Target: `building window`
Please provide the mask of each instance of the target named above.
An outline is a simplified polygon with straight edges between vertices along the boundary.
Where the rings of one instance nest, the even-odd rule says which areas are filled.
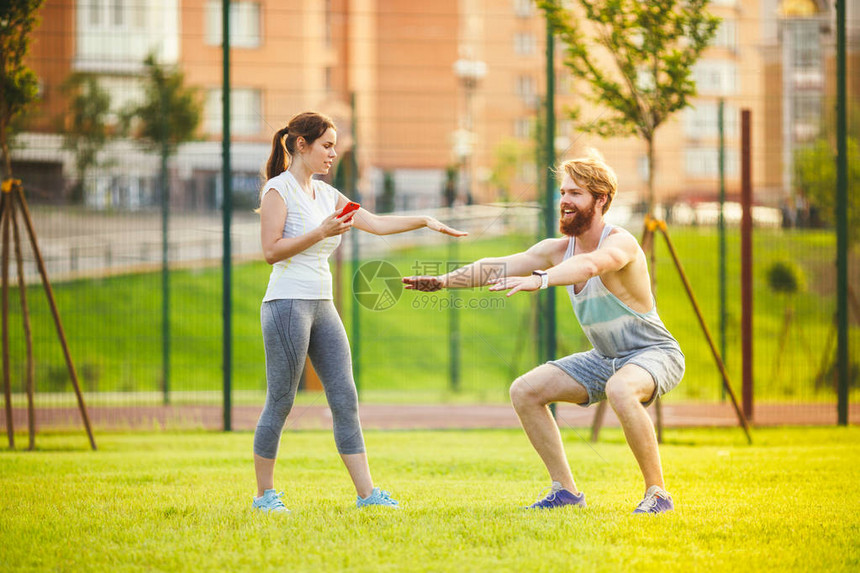
[[[91,3],[82,3],[81,8],[88,11],[88,23],[92,26],[99,26],[101,22],[101,17],[102,7],[100,2],[95,1]]]
[[[87,13],[85,20],[92,26],[98,27],[117,28],[122,28],[128,24],[128,16],[129,4],[128,0],[90,0],[89,2],[79,3],[79,9]]]
[[[821,42],[819,28],[820,24],[817,20],[807,21],[799,20],[790,24],[790,28],[793,36],[790,40],[791,49],[795,68],[804,68],[819,69],[821,65]]]
[[[261,46],[261,12],[260,3],[240,1],[230,2],[230,41],[231,47],[254,48]],[[218,0],[209,0],[206,5],[206,44],[220,46],[222,42],[222,2]]]
[[[147,24],[147,11],[145,7],[139,3],[135,3],[130,6],[130,18],[132,27],[136,29],[144,29]]]
[[[637,173],[639,177],[640,181],[647,182],[649,177],[649,160],[647,155],[639,155],[636,160],[637,166]]]
[[[737,93],[737,67],[734,62],[713,60],[705,60],[697,63],[694,67],[692,75],[700,94],[705,95],[729,95]]]
[[[699,148],[687,148],[685,151],[685,173],[688,177],[697,178],[717,178],[719,175],[719,150],[714,147],[703,147]],[[734,177],[738,176],[739,170],[739,160],[737,149],[728,148],[725,152],[725,173],[727,177]]]
[[[813,94],[798,93],[795,98],[794,105],[794,137],[796,142],[806,142],[811,141],[820,135],[821,128],[822,108],[822,104],[820,95],[812,93]]]
[[[514,50],[517,55],[532,55],[536,53],[537,49],[537,41],[534,34],[530,33],[516,33],[514,36]]]
[[[247,136],[260,134],[262,125],[261,94],[260,90],[245,88],[235,88],[230,91],[231,135]],[[222,123],[222,89],[210,89],[207,94],[204,116],[206,132],[213,135],[219,135],[223,134]]]
[[[532,133],[532,122],[530,118],[523,118],[525,117],[515,119],[514,126],[514,136],[523,139],[527,139],[531,137]]]
[[[737,39],[737,22],[734,20],[729,20],[727,19],[722,21],[717,30],[712,43],[714,47],[727,49],[733,52],[736,52],[738,48]]]
[[[126,20],[125,16],[125,12],[126,6],[125,7],[126,0],[113,0],[112,5],[113,18],[113,22],[114,26],[120,27],[124,25]]]
[[[89,0],[76,3],[78,7],[75,23],[75,52],[73,66],[75,70],[100,73],[139,73],[142,61],[153,51],[161,64],[172,64],[178,62],[179,48],[179,30],[180,20],[178,3],[153,3],[125,0]]]
[[[576,79],[570,71],[565,68],[563,68],[557,72],[556,93],[563,95],[570,95],[576,93]]]
[[[531,17],[534,13],[534,7],[533,0],[514,0],[514,10],[515,14],[519,17],[526,18]]]
[[[528,105],[535,105],[537,102],[536,80],[531,76],[525,75],[519,75],[516,80],[515,93]]]
[[[685,137],[692,139],[719,138],[719,104],[715,102],[696,102],[693,107],[686,108],[683,113]],[[726,104],[724,108],[724,136],[728,139],[736,139],[738,135],[738,110],[732,104]]]

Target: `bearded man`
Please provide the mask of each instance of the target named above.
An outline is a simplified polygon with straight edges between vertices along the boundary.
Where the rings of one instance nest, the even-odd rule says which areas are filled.
[[[564,237],[543,240],[524,252],[504,257],[482,259],[445,275],[404,277],[405,288],[428,292],[449,288],[471,288],[489,285],[491,291],[507,291],[507,297],[521,291],[532,291],[565,285],[576,316],[593,349],[545,363],[514,380],[509,393],[525,433],[545,465],[552,482],[549,493],[528,508],[547,509],[570,505],[586,507],[585,495],[577,487],[564,452],[561,435],[548,407],[553,402],[571,402],[585,407],[606,399],[615,412],[627,441],[644,477],[645,494],[632,513],[656,514],[674,509],[674,502],[665,487],[654,425],[645,407],[679,384],[685,370],[685,359],[679,345],[658,317],[645,256],[636,239],[627,231],[603,221],[617,190],[617,176],[598,154],[593,153],[586,157],[565,161],[560,167],[560,230]]]

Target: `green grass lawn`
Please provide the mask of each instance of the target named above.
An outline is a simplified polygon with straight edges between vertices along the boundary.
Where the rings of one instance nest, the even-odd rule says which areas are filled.
[[[339,277],[344,291],[342,314],[350,336],[363,399],[379,401],[412,397],[416,401],[463,400],[506,401],[509,382],[537,364],[535,295],[520,294],[510,298],[481,289],[456,291],[463,310],[459,311],[461,368],[459,395],[449,390],[448,293],[430,294],[405,291],[395,306],[380,313],[361,309],[359,339],[355,339],[352,323],[352,267],[347,260]],[[758,400],[835,400],[828,383],[816,382],[828,346],[835,303],[833,268],[835,249],[832,232],[757,230],[755,246],[755,389]],[[56,284],[55,291],[72,352],[86,389],[93,391],[158,391],[161,387],[161,318],[160,273]],[[221,269],[176,271],[171,274],[171,389],[179,391],[218,391],[222,385]],[[658,306],[664,322],[677,337],[687,357],[686,380],[667,399],[716,401],[720,396],[720,377],[662,239],[658,237]],[[234,387],[238,390],[265,390],[264,361],[259,325],[259,308],[271,267],[259,262],[234,267],[233,343]],[[672,237],[715,340],[719,341],[718,244],[714,229],[672,229]],[[535,241],[530,235],[460,240],[455,254],[444,246],[413,248],[384,256],[404,276],[419,270],[524,250]],[[37,369],[37,389],[47,392],[69,390],[68,377],[43,294],[36,288],[30,290]],[[740,392],[740,287],[739,238],[735,229],[729,236],[727,363],[736,391]],[[772,262],[787,259],[795,260],[806,273],[808,289],[790,301],[769,291],[765,272]],[[564,289],[556,289],[559,355],[587,349],[588,344],[576,322]],[[20,392],[24,377],[24,352],[17,299],[13,295],[11,305],[13,383]],[[794,321],[783,354],[778,352],[786,305],[795,307]],[[852,347],[860,353],[856,324],[851,327]],[[860,389],[854,388],[851,399],[857,399]]]
[[[457,571],[856,571],[860,566],[860,491],[856,483],[860,452],[860,428],[757,429],[752,447],[736,429],[670,430],[662,447],[664,470],[678,509],[662,516],[630,516],[643,491],[638,469],[619,431],[607,429],[598,445],[583,442],[584,433],[565,428],[563,435],[578,485],[587,494],[588,508],[533,512],[521,510],[549,484],[541,464],[521,431],[366,432],[371,466],[377,484],[392,491],[402,504],[400,511],[354,508],[354,492],[336,454],[330,432],[285,432],[276,479],[292,514],[279,516],[257,515],[249,508],[254,486],[250,433],[123,433],[99,435],[100,451],[91,453],[80,434],[42,434],[37,452],[0,451],[0,561],[4,570],[79,571]]]

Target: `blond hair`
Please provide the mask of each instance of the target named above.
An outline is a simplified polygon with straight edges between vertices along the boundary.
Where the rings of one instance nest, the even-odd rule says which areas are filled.
[[[591,193],[595,200],[602,196],[606,196],[607,200],[602,209],[603,214],[607,211],[617,191],[617,176],[614,171],[604,160],[601,154],[596,149],[589,149],[585,157],[567,160],[562,163],[556,171],[557,176],[562,177],[566,173],[579,185]]]

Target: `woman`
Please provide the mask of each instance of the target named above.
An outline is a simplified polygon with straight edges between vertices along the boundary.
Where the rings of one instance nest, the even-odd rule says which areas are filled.
[[[354,227],[378,235],[398,233],[426,227],[458,238],[467,234],[453,229],[430,217],[378,216],[361,209],[343,217],[338,216],[349,200],[340,192],[312,176],[328,173],[336,156],[336,132],[333,122],[321,113],[307,112],[296,116],[274,136],[272,150],[266,169],[268,179],[261,191],[261,241],[265,260],[274,266],[260,313],[266,356],[267,398],[255,432],[254,446],[257,493],[252,507],[268,512],[288,511],[274,488],[274,466],[282,430],[293,403],[307,355],[321,379],[332,414],[336,446],[356,488],[358,508],[368,505],[397,506],[390,494],[373,486],[358,415],[357,394],[352,374],[351,355],[345,330],[332,301],[332,279],[327,259],[340,243],[340,236]]]

